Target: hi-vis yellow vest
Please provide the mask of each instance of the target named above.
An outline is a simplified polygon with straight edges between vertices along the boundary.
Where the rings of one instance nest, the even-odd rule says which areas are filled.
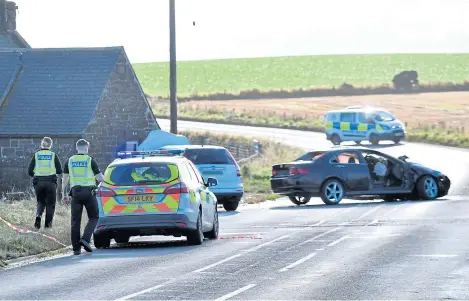
[[[70,158],[68,164],[69,170],[70,188],[78,185],[83,186],[92,186],[96,185],[96,183],[93,171],[91,165],[92,158],[87,155],[75,155]]]
[[[56,174],[55,161],[55,153],[50,151],[51,150],[41,150],[35,153],[35,162],[34,175],[37,176],[49,176],[54,175]]]

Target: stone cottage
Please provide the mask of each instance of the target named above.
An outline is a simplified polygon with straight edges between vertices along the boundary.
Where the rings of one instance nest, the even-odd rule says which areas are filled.
[[[73,154],[75,142],[80,138],[84,138],[91,142],[90,155],[95,157],[103,171],[114,158],[116,148],[128,141],[142,142],[151,130],[160,129],[126,54],[122,47],[103,48],[53,49],[34,49],[29,48],[0,50],[0,192],[13,188],[26,189],[31,182],[27,174],[27,168],[32,155],[38,148],[42,136],[51,136],[54,141],[53,150],[57,152],[62,162]]]

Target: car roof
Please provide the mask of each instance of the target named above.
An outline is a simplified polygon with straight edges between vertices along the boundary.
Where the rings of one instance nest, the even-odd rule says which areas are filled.
[[[354,112],[369,112],[382,111],[390,113],[389,111],[382,108],[376,107],[368,107],[355,106],[351,106],[342,109],[332,110],[327,111],[327,114],[331,113],[335,113]]]
[[[145,162],[158,163],[179,164],[189,159],[185,158],[185,157],[176,155],[177,156],[156,156],[138,157],[119,159],[114,160],[111,164],[112,166],[119,165],[137,163]]]
[[[323,149],[321,148],[309,150],[308,152],[326,152],[345,151],[365,151],[363,150],[375,152],[381,153],[380,152],[370,148],[359,146],[337,146],[335,147],[325,148]]]
[[[212,145],[168,145],[163,147],[161,148],[163,149],[224,149],[226,148],[222,146]]]

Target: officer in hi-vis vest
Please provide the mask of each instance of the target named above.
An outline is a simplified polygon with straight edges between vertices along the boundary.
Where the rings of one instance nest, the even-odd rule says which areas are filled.
[[[53,143],[52,139],[49,137],[44,137],[41,142],[41,149],[35,153],[29,165],[28,173],[33,179],[33,185],[37,200],[37,207],[35,223],[34,225],[36,229],[40,229],[42,215],[46,210],[45,225],[46,228],[51,228],[55,210],[57,186],[57,175],[62,174],[62,168],[61,163],[57,155],[53,152],[51,150]]]
[[[71,239],[74,255],[80,255],[82,246],[88,253],[93,251],[89,243],[94,230],[98,221],[99,213],[98,211],[97,200],[95,196],[96,183],[96,179],[100,182],[104,181],[104,177],[99,168],[97,163],[92,157],[88,155],[89,142],[83,139],[79,139],[76,144],[77,154],[69,158],[68,162],[64,167],[64,177],[62,183],[62,194],[65,200],[67,197],[66,188],[69,181],[70,187],[70,192],[68,195],[72,197],[71,204]],[[81,222],[83,207],[87,210],[88,221],[83,234],[80,238]]]

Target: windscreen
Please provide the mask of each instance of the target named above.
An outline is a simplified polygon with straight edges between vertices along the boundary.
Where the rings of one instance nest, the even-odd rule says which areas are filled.
[[[383,111],[377,111],[373,113],[373,115],[374,119],[379,122],[383,122],[394,121],[396,118],[391,114],[387,112]]]
[[[234,165],[235,163],[231,158],[227,151],[224,149],[214,149],[207,148],[203,149],[186,149],[184,156],[191,160],[195,165],[208,164],[215,164]]]
[[[177,165],[162,163],[141,162],[143,163],[137,163],[121,164],[108,167],[105,173],[105,178],[109,179],[115,185],[122,186],[145,185],[155,185],[167,183],[175,180],[179,177]]]

